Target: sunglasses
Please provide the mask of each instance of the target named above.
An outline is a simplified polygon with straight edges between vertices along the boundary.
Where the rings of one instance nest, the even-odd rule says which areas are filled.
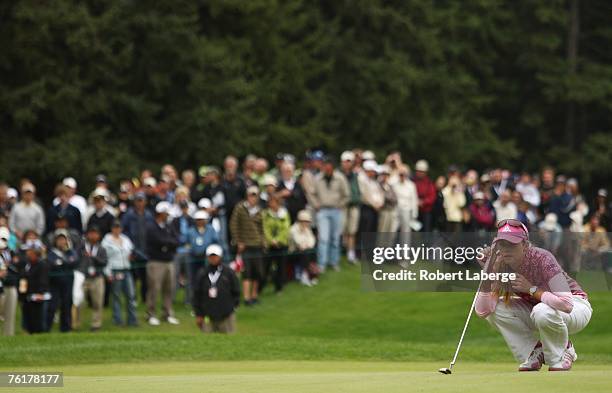
[[[528,230],[524,224],[520,221],[516,219],[503,219],[505,220],[500,220],[497,224],[497,229],[499,229],[504,226],[507,225],[518,228],[520,228],[527,234],[529,233]]]

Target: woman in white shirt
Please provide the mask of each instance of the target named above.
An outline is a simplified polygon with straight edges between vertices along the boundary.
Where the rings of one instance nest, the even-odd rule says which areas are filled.
[[[135,291],[131,270],[131,260],[133,245],[130,239],[122,233],[122,228],[119,220],[115,220],[112,225],[111,232],[106,235],[102,241],[102,245],[106,251],[108,258],[108,263],[106,269],[106,276],[111,278],[112,296],[113,322],[117,325],[123,325],[123,321],[121,313],[121,295],[123,294],[126,300],[127,318],[127,322],[128,326],[137,326]]]

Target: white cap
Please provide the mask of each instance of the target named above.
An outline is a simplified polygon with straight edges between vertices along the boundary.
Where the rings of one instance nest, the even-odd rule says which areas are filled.
[[[98,197],[102,197],[106,200],[108,197],[108,191],[100,186],[93,191],[92,196],[94,198]]]
[[[474,192],[473,199],[476,200],[484,200],[484,193],[479,191],[475,193]]]
[[[144,185],[147,186],[155,187],[157,184],[157,182],[155,178],[151,177],[148,177],[144,179],[143,182]]]
[[[169,202],[165,201],[162,201],[158,202],[155,208],[156,213],[169,213],[171,206]]]
[[[247,195],[252,194],[259,194],[259,188],[256,186],[252,185],[247,188]]]
[[[198,207],[201,209],[207,209],[211,207],[212,205],[212,203],[210,199],[208,198],[201,198],[198,202]]]
[[[36,189],[34,185],[30,183],[25,183],[22,188],[22,193],[29,192],[30,192],[34,193]]]
[[[267,186],[271,185],[275,186],[277,185],[277,181],[275,177],[272,175],[268,174],[266,175],[265,175],[262,181],[263,186]]]
[[[62,184],[67,187],[74,189],[78,188],[77,187],[77,183],[76,180],[72,177],[67,177],[63,179]]]
[[[354,161],[355,157],[355,154],[351,151],[347,151],[349,150],[345,151],[341,154],[341,161]]]
[[[7,191],[7,198],[16,198],[18,197],[18,193],[16,189],[11,187]]]
[[[364,161],[367,160],[375,160],[375,154],[371,151],[369,150],[367,150],[362,153],[362,158]]]
[[[480,180],[480,181],[484,183],[485,182],[486,182],[490,181],[490,177],[489,174],[485,173],[481,175]]]
[[[309,211],[305,210],[301,210],[298,212],[297,219],[299,221],[313,222],[312,221],[312,217]]]
[[[8,240],[10,236],[10,232],[8,228],[3,226],[4,227],[0,227],[0,239]]]
[[[367,160],[363,162],[363,169],[366,171],[377,171],[378,166],[376,162],[373,160]]]
[[[221,246],[217,244],[212,244],[208,246],[206,250],[206,256],[215,255],[219,256],[223,256],[223,251]]]
[[[429,170],[429,166],[427,161],[422,159],[420,160],[418,160],[415,165],[415,170],[417,171],[426,172]]]
[[[204,210],[200,210],[196,211],[193,217],[196,220],[208,220],[210,217],[209,213]]]

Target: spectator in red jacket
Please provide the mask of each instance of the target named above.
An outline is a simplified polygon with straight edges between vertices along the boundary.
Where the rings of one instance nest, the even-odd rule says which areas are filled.
[[[494,228],[496,221],[495,211],[492,205],[485,198],[484,193],[480,192],[476,192],[474,195],[473,200],[469,207],[473,229],[477,231],[479,230],[492,231]]]
[[[427,160],[420,160],[416,162],[415,169],[415,175],[414,182],[417,190],[419,211],[419,220],[422,224],[422,232],[431,232],[433,223],[432,216],[432,212],[433,206],[436,200],[436,189],[434,184],[427,174],[429,168]]]

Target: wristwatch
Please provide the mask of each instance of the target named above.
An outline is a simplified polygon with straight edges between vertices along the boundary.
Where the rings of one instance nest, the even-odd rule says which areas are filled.
[[[529,288],[529,294],[532,296],[537,292],[538,288],[537,286],[533,286]]]

